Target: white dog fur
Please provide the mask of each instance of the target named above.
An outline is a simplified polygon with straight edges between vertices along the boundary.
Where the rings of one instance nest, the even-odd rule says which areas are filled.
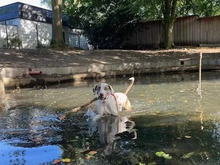
[[[106,83],[101,83],[98,85],[94,87],[93,92],[98,96],[97,107],[97,111],[98,115],[97,115],[96,119],[108,114],[111,115],[118,116],[118,113],[123,109],[127,110],[131,110],[131,107],[130,102],[128,99],[127,94],[134,83],[134,77],[132,77],[128,80],[132,81],[128,87],[125,91],[124,93],[119,92],[115,93],[111,85],[110,85]]]

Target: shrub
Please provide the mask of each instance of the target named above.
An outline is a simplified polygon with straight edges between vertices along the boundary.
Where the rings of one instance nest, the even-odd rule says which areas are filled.
[[[20,48],[22,46],[22,42],[20,38],[17,36],[13,36],[15,35],[11,36],[8,38],[8,48]]]

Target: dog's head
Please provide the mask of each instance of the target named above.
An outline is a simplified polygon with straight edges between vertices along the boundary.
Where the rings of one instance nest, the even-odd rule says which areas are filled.
[[[110,85],[106,83],[102,83],[98,85],[96,85],[93,89],[93,93],[98,96],[98,99],[103,100],[105,100],[109,95],[114,93],[114,91],[111,85]]]

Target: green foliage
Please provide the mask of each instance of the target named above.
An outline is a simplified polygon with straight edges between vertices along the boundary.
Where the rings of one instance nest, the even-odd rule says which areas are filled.
[[[213,16],[218,15],[220,14],[220,0],[179,0],[178,3],[177,12],[177,16],[184,16],[193,15],[197,15],[201,17]]]
[[[8,41],[8,48],[20,48],[22,46],[22,42],[20,38],[18,36],[12,35],[14,36],[9,36]]]
[[[70,21],[74,28],[79,28],[83,29],[85,34],[90,40],[90,44],[99,46],[99,48],[112,47],[110,48],[118,47],[123,44],[122,42],[125,36],[130,33],[132,28],[137,21],[141,18],[139,13],[134,12],[133,7],[136,0],[102,0],[101,4],[99,0],[76,0],[75,1],[71,0],[67,0],[64,2],[65,8],[64,13],[68,15],[70,19]]]
[[[41,4],[43,4],[49,7],[50,8],[51,8],[52,4],[51,0],[41,0]]]
[[[220,0],[177,0],[176,4],[172,5],[175,0],[63,0],[63,13],[69,16],[69,22],[73,28],[79,28],[84,30],[85,35],[89,38],[90,44],[95,46],[97,45],[101,48],[116,48],[123,47],[123,41],[127,35],[128,37],[136,25],[136,23],[148,20],[155,20],[162,19],[167,26],[172,29],[172,25],[176,17],[186,16],[190,15],[207,16],[211,16],[215,15],[220,14]],[[173,11],[171,15],[173,17],[168,17],[165,15],[171,11]],[[172,34],[165,34],[167,38],[166,40],[168,41],[169,37],[168,35],[172,36]],[[49,0],[43,0],[44,2]],[[172,43],[168,44],[172,46]]]

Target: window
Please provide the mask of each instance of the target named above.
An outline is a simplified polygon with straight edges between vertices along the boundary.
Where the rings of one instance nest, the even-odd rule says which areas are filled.
[[[1,21],[0,24],[1,25],[5,25],[5,21]]]

